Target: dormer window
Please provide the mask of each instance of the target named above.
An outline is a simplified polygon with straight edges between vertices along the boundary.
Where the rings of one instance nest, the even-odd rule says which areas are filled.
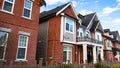
[[[13,12],[13,8],[14,0],[4,0],[2,10],[6,12]]]
[[[30,0],[25,0],[24,4],[23,17],[27,18],[31,18],[32,5],[32,1]]]
[[[66,27],[66,31],[71,32],[73,32],[74,26],[74,21],[73,20],[69,18],[65,18]]]

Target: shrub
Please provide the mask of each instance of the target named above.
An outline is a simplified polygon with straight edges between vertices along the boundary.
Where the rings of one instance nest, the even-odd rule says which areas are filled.
[[[113,68],[120,68],[120,64],[116,64],[111,67]]]
[[[74,68],[76,67],[72,64],[62,64],[61,68]]]
[[[96,68],[111,68],[110,65],[106,65],[101,63],[98,63],[94,65],[95,67]]]

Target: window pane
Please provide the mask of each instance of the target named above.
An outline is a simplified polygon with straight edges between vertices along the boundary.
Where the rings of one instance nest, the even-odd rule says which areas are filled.
[[[5,48],[7,41],[7,33],[5,32],[0,32],[0,59],[3,59],[4,57],[3,58],[4,54],[5,51],[4,52],[5,49]]]
[[[28,0],[26,0],[25,3],[25,7],[29,9],[31,9],[31,4],[32,2]]]
[[[5,1],[4,4],[3,10],[5,10],[11,12],[12,8],[12,4],[8,2]]]
[[[18,54],[17,59],[24,59],[25,57],[25,48],[18,48]]]
[[[73,32],[73,25],[70,25],[70,31]]]
[[[30,10],[24,8],[24,16],[29,18],[30,16]]]
[[[71,60],[71,51],[69,51],[68,54],[68,60]]]
[[[26,47],[27,37],[28,36],[21,35],[19,41],[19,46],[24,47]]]
[[[63,62],[66,62],[67,58],[67,52],[65,50],[63,53]]]
[[[70,24],[66,23],[66,30],[69,31],[69,25]]]

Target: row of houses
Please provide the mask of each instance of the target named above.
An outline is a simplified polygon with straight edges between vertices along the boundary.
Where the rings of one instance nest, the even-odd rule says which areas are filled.
[[[44,63],[52,63],[56,62],[61,63],[71,63],[75,64],[86,63],[95,63],[100,62],[106,60],[111,61],[115,61],[115,60],[119,61],[120,55],[120,44],[119,35],[118,31],[111,31],[108,29],[103,29],[99,19],[98,18],[96,13],[93,13],[85,15],[77,14],[74,8],[73,7],[72,3],[67,3],[63,5],[62,5],[48,11],[45,11],[40,14],[39,28],[37,48],[37,52],[36,57],[37,59],[42,58]]]
[[[65,4],[57,7],[51,10],[40,13],[40,6],[45,5],[45,1],[43,0],[0,0],[0,61],[7,63],[9,63],[11,59],[12,60],[16,63],[23,62],[28,62],[32,64],[33,64],[38,60],[43,59],[43,63],[45,64],[49,64],[57,62],[58,63],[70,63],[74,64],[87,63],[87,62],[92,63],[98,63],[96,62],[107,60],[112,61],[116,60],[119,61],[120,55],[120,46],[119,35],[118,31],[111,31],[108,29],[103,29],[101,24],[98,18],[96,13],[93,13],[86,15],[77,14],[71,2]]]

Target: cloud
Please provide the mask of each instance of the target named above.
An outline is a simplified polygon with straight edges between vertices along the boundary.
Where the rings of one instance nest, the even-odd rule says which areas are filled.
[[[73,6],[76,7],[77,6],[77,2],[76,1],[72,1]]]
[[[45,0],[47,4],[48,5],[52,5],[60,3],[66,3],[70,1],[71,0]]]
[[[118,25],[120,25],[120,18],[117,18],[113,20],[112,23]]]
[[[120,2],[120,0],[117,0],[117,2]]]
[[[79,13],[83,15],[90,14],[88,13],[93,13],[93,11],[89,11],[85,9],[86,10],[81,10]]]
[[[98,3],[100,1],[96,0],[95,3]]]
[[[108,15],[118,10],[120,10],[120,8],[116,7],[115,8],[107,7],[103,9],[103,13],[104,15]]]

